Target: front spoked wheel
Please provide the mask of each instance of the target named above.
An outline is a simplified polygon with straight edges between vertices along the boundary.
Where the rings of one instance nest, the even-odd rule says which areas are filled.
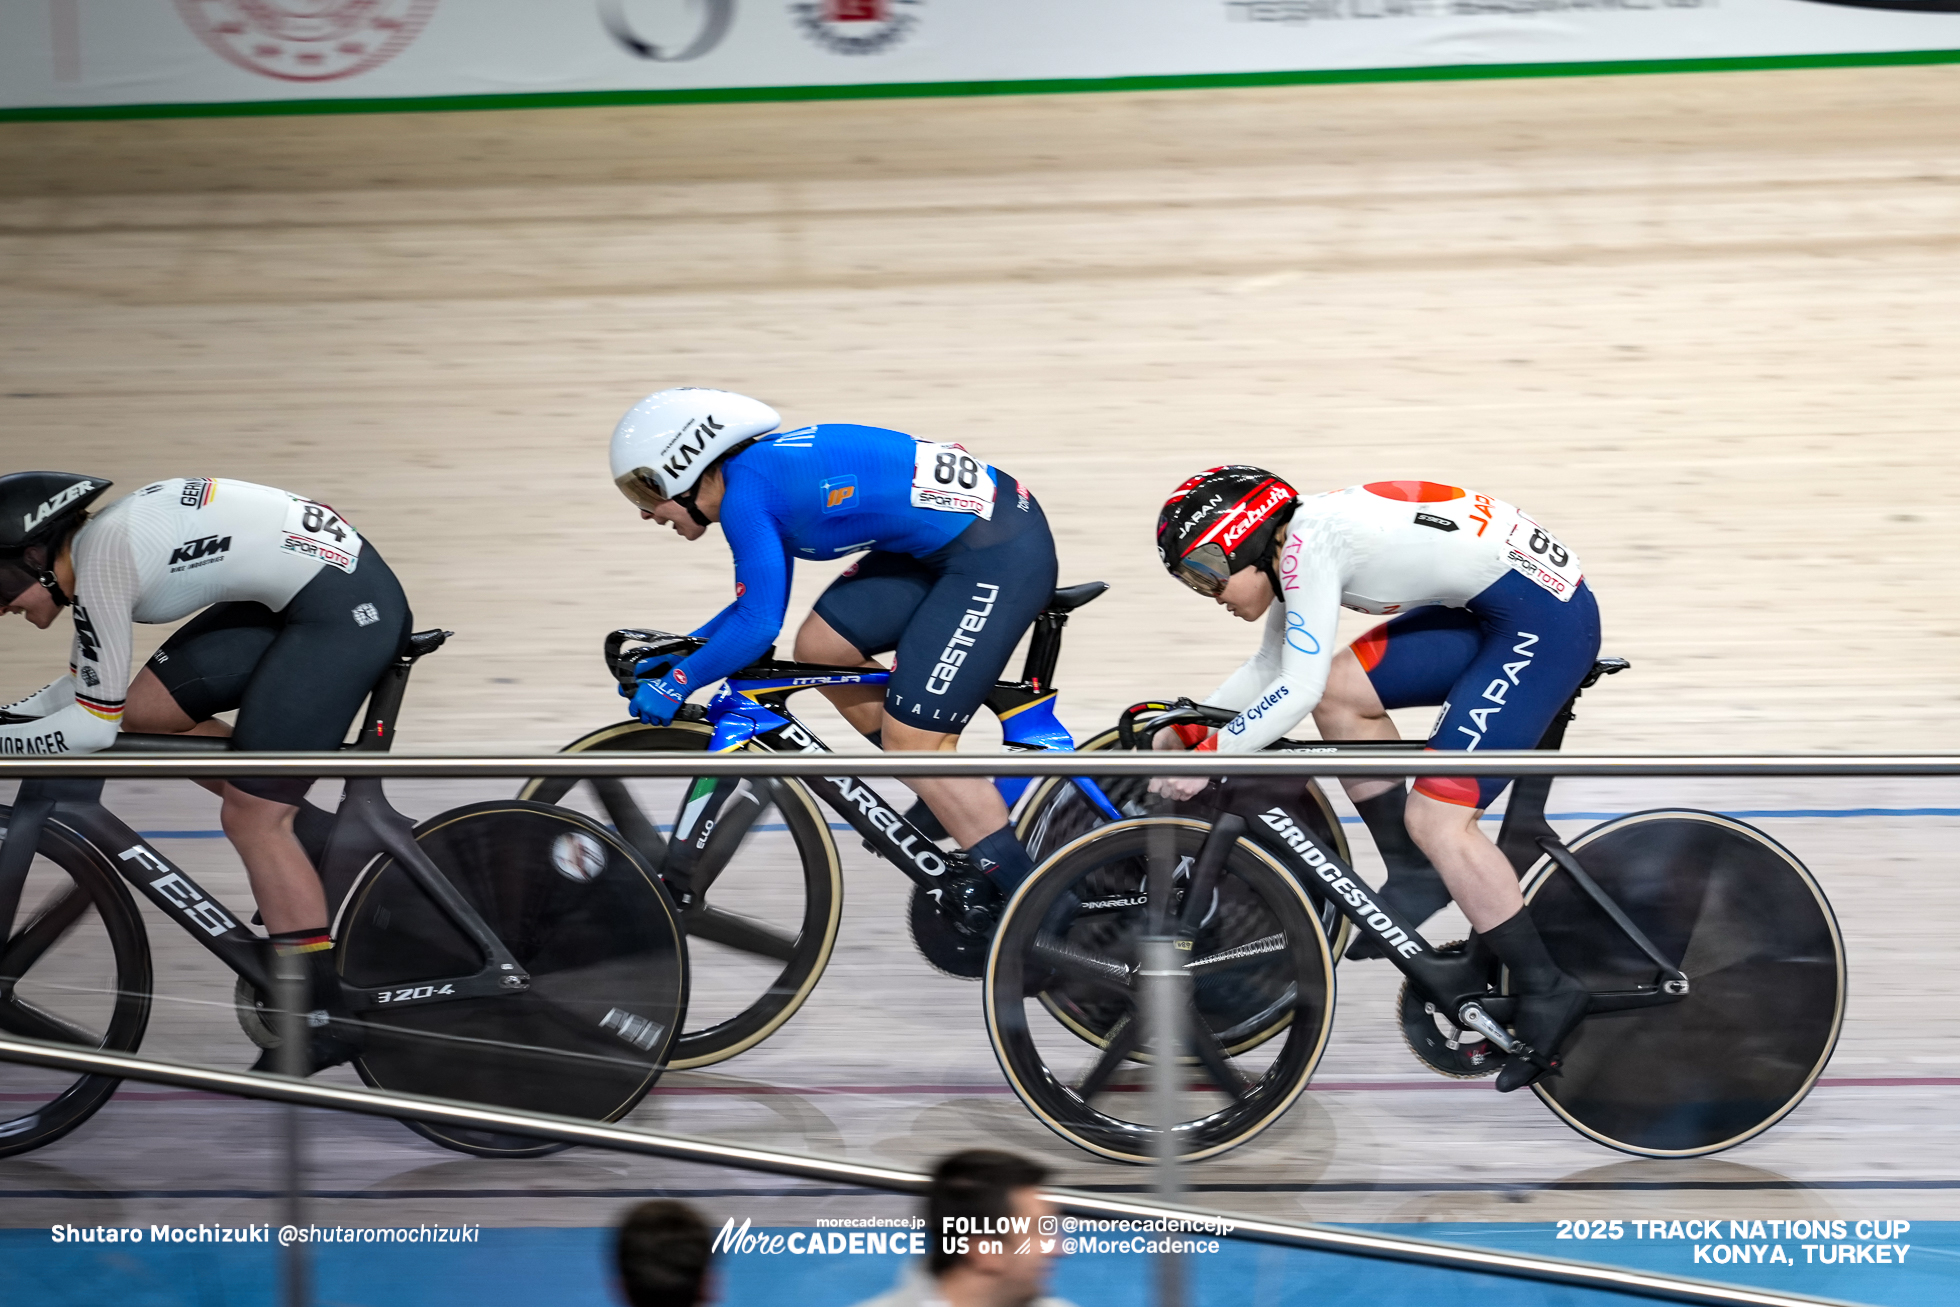
[[[689,945],[691,994],[687,1021],[669,1063],[675,1069],[699,1068],[728,1059],[769,1037],[803,1006],[822,974],[835,944],[843,903],[841,864],[822,811],[806,787],[791,779],[744,780],[743,801],[729,800],[710,844],[697,867],[681,917]],[[701,781],[551,778],[527,782],[520,797],[570,807],[611,825],[659,871],[666,862],[666,834]],[[626,721],[594,732],[566,746],[565,752],[704,752],[712,734],[701,722],[677,721],[664,728]]]
[[[688,1002],[686,956],[676,911],[645,860],[603,826],[562,808],[509,800],[460,807],[424,822],[415,832],[417,846],[462,894],[531,978],[526,990],[444,1001],[441,982],[480,971],[486,959],[392,856],[376,860],[350,894],[335,953],[344,980],[363,989],[388,989],[390,1001],[360,1013],[366,1042],[355,1068],[372,1086],[607,1122],[619,1120],[639,1102],[665,1068]],[[562,1147],[525,1136],[408,1121],[410,1128],[447,1147],[484,1156],[537,1156]]]
[[[1016,893],[995,936],[986,979],[986,1016],[996,1055],[1015,1093],[1043,1123],[1087,1152],[1137,1163],[1153,1157],[1156,1126],[1151,1120],[1145,1060],[1162,1055],[1146,1043],[1139,984],[1140,942],[1150,918],[1151,861],[1170,862],[1168,920],[1183,922],[1189,1006],[1184,1015],[1184,1046],[1173,1053],[1196,1081],[1183,1096],[1185,1118],[1175,1127],[1181,1155],[1194,1160],[1218,1155],[1252,1138],[1275,1122],[1303,1091],[1329,1037],[1334,989],[1333,963],[1313,906],[1295,879],[1266,851],[1243,837],[1223,849],[1214,878],[1199,860],[1211,827],[1186,818],[1142,818],[1104,826],[1069,845]],[[1085,1049],[1084,1030],[1104,1032]]]
[[[1687,975],[1691,991],[1680,1002],[1588,1016],[1562,1050],[1562,1070],[1533,1086],[1540,1098],[1574,1129],[1608,1146],[1647,1157],[1700,1156],[1732,1147],[1768,1129],[1801,1102],[1826,1065],[1842,1026],[1846,989],[1845,949],[1831,907],[1811,874],[1788,850],[1749,825],[1703,811],[1665,810],[1632,814],[1597,826],[1570,844],[1581,865],[1655,945]],[[1556,962],[1592,990],[1625,990],[1656,983],[1657,967],[1577,884],[1548,858],[1534,869],[1523,886],[1532,917]]]
[[[49,819],[17,889],[0,882],[0,903],[12,907],[11,919],[0,918],[0,1033],[99,1051],[134,1053],[145,1031],[151,1003],[151,965],[143,922],[123,883],[99,851],[67,827]],[[28,1152],[58,1140],[83,1123],[111,1098],[120,1081],[0,1062],[0,1158]],[[0,841],[13,824],[12,810],[0,807]]]
[[[1016,833],[1036,865],[1084,834],[1109,824],[1109,819],[1068,777],[1045,777],[1033,784],[1016,812]],[[1290,805],[1317,838],[1348,862],[1351,854],[1340,822],[1318,781],[1304,780],[1304,801]],[[1154,807],[1147,793],[1147,777],[1102,777],[1093,779],[1114,806],[1126,817],[1150,816]],[[1351,929],[1349,921],[1329,903],[1318,898],[1311,883],[1307,891],[1316,898],[1316,911],[1336,959],[1342,955]],[[1115,727],[1089,738],[1077,747],[1077,752],[1096,752],[1121,748],[1120,732]]]

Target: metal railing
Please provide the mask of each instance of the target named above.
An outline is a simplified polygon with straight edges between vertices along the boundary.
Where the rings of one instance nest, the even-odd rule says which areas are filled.
[[[1328,744],[1249,756],[1183,752],[834,754],[732,753],[642,754],[600,753],[447,757],[345,752],[270,754],[113,752],[69,758],[0,758],[0,779],[296,776],[471,779],[874,776],[899,779],[936,776],[1259,777],[1479,776],[1530,777],[1875,777],[1960,776],[1960,755],[1594,755],[1532,750],[1422,754]],[[923,1193],[928,1178],[915,1173],[787,1154],[406,1094],[328,1086],[0,1038],[0,1060],[359,1113],[512,1131],[568,1143],[911,1194]],[[1830,1300],[1533,1256],[1494,1252],[1318,1226],[1265,1221],[1179,1206],[1129,1202],[1061,1188],[1048,1195],[1063,1212],[1091,1217],[1228,1219],[1239,1237],[1288,1247],[1559,1283],[1627,1295],[1696,1303],[1793,1307]],[[1162,1160],[1167,1182],[1173,1158]]]
[[[1283,752],[1225,756],[1195,752],[991,753],[692,753],[663,755],[605,752],[532,756],[491,755],[451,757],[349,752],[176,754],[108,753],[56,758],[0,757],[0,779],[279,776],[442,778],[660,778],[860,775],[897,778],[947,776],[1279,776],[1404,777],[1417,772],[1425,776],[1588,777],[1895,777],[1960,775],[1960,755],[1698,755],[1578,754],[1546,751],[1396,752],[1331,745]]]
[[[656,1133],[519,1110],[487,1108],[451,1100],[191,1066],[126,1055],[80,1050],[38,1041],[0,1038],[0,1061],[360,1114],[524,1134],[561,1143],[912,1195],[924,1194],[929,1178],[920,1173]],[[1233,1237],[1276,1246],[1546,1282],[1643,1298],[1725,1307],[1816,1307],[1831,1300],[1543,1257],[1462,1247],[1423,1240],[1252,1218],[1209,1210],[1131,1201],[1060,1187],[1044,1194],[1065,1214],[1094,1218],[1230,1222]]]

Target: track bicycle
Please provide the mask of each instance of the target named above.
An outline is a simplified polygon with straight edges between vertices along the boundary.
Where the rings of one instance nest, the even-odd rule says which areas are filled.
[[[1516,1007],[1505,971],[1479,939],[1437,946],[1376,900],[1337,847],[1300,817],[1299,781],[1227,782],[1169,813],[1095,825],[1051,856],[1007,905],[990,953],[985,999],[989,1035],[1010,1085],[1040,1120],[1082,1149],[1122,1161],[1150,1160],[1157,1132],[1133,1068],[1157,1054],[1143,1039],[1140,941],[1159,935],[1190,956],[1174,981],[1184,992],[1181,1061],[1195,1078],[1177,1134],[1181,1155],[1199,1160],[1238,1146],[1276,1122],[1306,1087],[1332,1027],[1335,955],[1312,913],[1331,906],[1405,975],[1396,1016],[1412,1053],[1432,1072],[1465,1079],[1495,1074],[1506,1057],[1530,1055],[1505,1028]],[[1540,1100],[1576,1131],[1607,1146],[1647,1157],[1705,1156],[1751,1139],[1794,1110],[1824,1069],[1842,1026],[1846,988],[1844,945],[1826,896],[1800,860],[1761,831],[1719,814],[1685,809],[1646,810],[1607,820],[1567,843],[1545,819],[1550,776],[1514,781],[1497,843],[1519,874],[1527,904],[1554,960],[1593,993],[1588,1014],[1560,1051],[1561,1067],[1532,1085]],[[1134,727],[1230,720],[1230,712],[1188,704],[1138,704],[1119,725],[1129,747],[1149,747]],[[1557,750],[1581,692],[1628,664],[1605,658],[1574,693],[1537,747]],[[1420,741],[1369,744],[1281,742],[1277,748],[1328,754],[1423,747]]]
[[[653,872],[627,843],[601,824],[562,808],[518,799],[474,803],[414,824],[387,803],[379,778],[355,778],[333,814],[306,803],[294,824],[327,892],[343,996],[362,1041],[353,1067],[370,1086],[610,1122],[623,1116],[653,1087],[684,1017],[688,974],[675,910]],[[269,942],[102,804],[103,780],[24,780],[12,806],[0,810],[0,1032],[98,1050],[136,1052],[153,1005],[153,963],[143,919],[129,885],[235,974],[240,1026],[261,1047],[277,1046]],[[62,1138],[107,1103],[119,1081],[14,1066],[0,1071],[0,1157],[22,1153]],[[356,750],[387,751],[411,668],[450,633],[418,631],[372,690]],[[525,1136],[404,1120],[411,1130],[449,1148],[485,1156],[537,1156],[562,1147]],[[228,752],[221,737],[122,735],[115,749],[170,754]]]
[[[690,1016],[668,1063],[677,1069],[711,1065],[752,1047],[781,1027],[805,1002],[829,961],[841,917],[843,889],[840,860],[823,808],[829,808],[914,883],[907,921],[922,954],[955,962],[953,973],[976,979],[984,968],[986,941],[1000,906],[992,889],[959,852],[941,846],[944,833],[921,802],[901,813],[860,778],[828,778],[627,783],[615,778],[553,778],[530,781],[519,793],[529,800],[572,803],[603,817],[661,873],[679,906],[690,953]],[[826,747],[787,707],[790,695],[824,686],[885,684],[890,672],[862,667],[835,667],[766,658],[731,675],[705,708],[688,704],[665,728],[628,720],[594,731],[566,746],[566,752],[819,752]],[[987,700],[1009,749],[1069,751],[1076,747],[1055,714],[1054,674],[1068,617],[1108,589],[1101,581],[1057,589],[1035,621],[1020,680],[997,682]],[[633,668],[647,658],[679,660],[704,642],[659,631],[624,629],[606,637],[606,665],[624,688],[639,683]],[[1103,822],[1124,816],[1091,778],[1030,785],[1027,777],[1002,777],[995,781],[1011,811],[1035,790],[1050,807],[1065,793]]]

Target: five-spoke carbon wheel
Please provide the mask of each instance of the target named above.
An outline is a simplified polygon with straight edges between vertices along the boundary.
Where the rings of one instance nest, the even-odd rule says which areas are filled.
[[[62,824],[50,819],[43,827],[17,898],[0,906],[12,912],[0,920],[0,1034],[56,1042],[94,1051],[135,1052],[143,1037],[151,1006],[151,963],[142,918],[120,878],[98,850]],[[0,1062],[0,1158],[27,1152],[66,1136],[108,1101],[120,1081]],[[0,806],[0,841],[12,824],[12,810]]]
[[[529,976],[528,988],[451,1000],[421,992],[481,970],[486,958],[393,857],[380,858],[354,887],[342,916],[336,956],[344,981],[364,989],[386,989],[391,1000],[360,1013],[366,1041],[355,1067],[372,1086],[606,1122],[619,1120],[641,1100],[666,1066],[687,1005],[687,961],[677,913],[646,861],[605,827],[568,810],[516,799],[459,807],[416,828],[416,845],[465,898]],[[537,1156],[561,1147],[531,1137],[455,1126],[405,1122],[443,1146],[483,1156]]]
[[[1678,1157],[1710,1154],[1748,1140],[1780,1120],[1803,1099],[1827,1063],[1841,1028],[1847,989],[1843,942],[1827,899],[1807,869],[1776,841],[1747,825],[1709,812],[1666,810],[1631,814],[1597,826],[1570,844],[1581,865],[1689,982],[1689,994],[1679,1002],[1588,1016],[1563,1049],[1563,1070],[1533,1088],[1574,1129],[1610,1147],[1645,1156]],[[1558,964],[1596,992],[1655,985],[1658,968],[1574,881],[1548,858],[1534,869],[1523,886],[1534,920]]]
[[[745,801],[730,800],[693,879],[681,919],[687,937],[691,990],[687,1022],[668,1063],[674,1069],[700,1068],[730,1058],[767,1038],[801,1008],[821,976],[835,944],[843,903],[841,864],[824,815],[808,789],[791,779],[743,780]],[[612,825],[658,871],[666,863],[666,837],[698,781],[552,778],[527,782],[520,797],[569,806]],[[710,730],[700,722],[678,721],[664,728],[629,721],[600,729],[566,746],[565,752],[703,753],[709,744]]]
[[[1157,1131],[1145,1087],[1156,1051],[1145,1041],[1145,1016],[1140,1003],[1140,943],[1151,917],[1151,862],[1164,859],[1171,889],[1163,920],[1177,924],[1189,995],[1177,1057],[1187,1082],[1177,1134],[1180,1154],[1193,1160],[1215,1156],[1257,1135],[1281,1116],[1304,1089],[1332,1028],[1333,962],[1314,907],[1298,883],[1268,852],[1242,837],[1225,849],[1215,882],[1193,899],[1193,875],[1211,827],[1187,818],[1141,818],[1105,825],[1067,845],[1017,892],[1004,915],[990,954],[985,993],[989,1036],[1011,1086],[1037,1118],[1075,1145],[1111,1159],[1139,1162],[1152,1158]]]

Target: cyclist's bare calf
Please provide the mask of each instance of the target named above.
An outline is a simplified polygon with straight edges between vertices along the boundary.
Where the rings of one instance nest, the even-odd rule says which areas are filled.
[[[297,807],[250,794],[224,781],[198,781],[201,786],[222,797],[221,824],[246,867],[250,884],[268,931],[273,934],[309,930],[330,919],[319,877],[292,830]],[[124,730],[143,734],[230,735],[230,726],[216,719],[195,723],[147,666],[131,681],[123,721]]]
[[[1477,826],[1483,810],[1442,802],[1419,792],[1409,794],[1403,816],[1410,836],[1431,861],[1474,928],[1487,932],[1513,916],[1524,906],[1513,867]],[[1400,738],[1370,680],[1351,650],[1343,649],[1333,661],[1326,692],[1312,713],[1322,738],[1329,740],[1390,740]],[[1377,779],[1348,779],[1342,784],[1357,805],[1398,787],[1401,782]]]
[[[949,777],[941,778],[915,778],[906,782],[924,801],[962,848],[972,848],[1008,824],[1006,805],[991,781],[983,777]],[[949,752],[957,749],[959,734],[928,731],[887,718],[884,712],[884,686],[821,687],[821,691],[851,726],[889,752]],[[793,653],[798,661],[882,669],[882,664],[865,656],[813,611],[799,629]]]

